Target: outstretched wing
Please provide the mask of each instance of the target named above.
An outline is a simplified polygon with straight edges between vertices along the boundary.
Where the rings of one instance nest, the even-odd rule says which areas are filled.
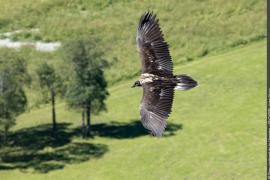
[[[168,75],[172,75],[173,66],[167,43],[165,41],[163,37],[163,34],[159,26],[158,19],[156,19],[156,16],[149,12],[148,12],[143,15],[142,16],[139,22],[137,33],[137,37],[136,39],[138,48],[140,53],[142,64],[142,73],[149,73],[159,75],[167,74]]]
[[[147,83],[143,85],[143,96],[142,101],[140,107],[140,112],[143,126],[147,129],[151,131],[151,133],[155,136],[161,136],[163,133],[165,129],[166,125],[166,121],[171,111],[173,101],[174,93],[174,87],[167,87],[157,86],[156,84],[152,83]]]

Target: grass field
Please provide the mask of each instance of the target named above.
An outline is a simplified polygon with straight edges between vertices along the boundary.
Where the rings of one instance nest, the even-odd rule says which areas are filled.
[[[63,41],[72,37],[84,34],[96,36],[101,39],[106,58],[113,65],[105,71],[106,77],[110,84],[133,77],[139,73],[140,69],[138,68],[140,64],[137,60],[138,56],[135,43],[136,29],[140,17],[146,10],[152,10],[158,15],[162,29],[166,39],[171,47],[170,50],[176,64],[185,63],[195,60],[205,55],[218,53],[223,50],[262,39],[266,37],[266,0],[239,0],[235,1],[221,0],[180,0],[169,0],[165,1],[161,0],[149,0],[145,1],[141,0],[134,1],[130,0],[113,0],[94,1],[72,0],[29,0],[25,1],[19,0],[0,0],[0,32],[14,31],[20,29],[26,29],[36,28],[40,29],[40,33],[36,34],[30,34],[26,33],[18,34],[11,39],[24,40],[29,38],[29,42],[38,39],[45,41]],[[28,52],[25,57],[36,62],[39,59],[52,59],[52,61],[60,57],[52,57],[44,56],[40,53],[32,53],[32,57]]]
[[[216,55],[208,56],[185,65],[176,65],[173,71],[177,74],[186,73],[192,75],[199,83],[198,87],[190,91],[180,91],[176,93],[172,113],[169,119],[169,124],[165,136],[161,138],[150,137],[140,124],[138,108],[142,93],[142,89],[130,89],[134,79],[123,81],[109,88],[110,96],[107,101],[108,111],[93,118],[93,124],[92,128],[95,138],[83,139],[79,138],[80,114],[66,109],[65,104],[60,102],[57,106],[57,116],[59,124],[59,131],[55,138],[51,136],[50,131],[51,113],[48,105],[24,114],[19,117],[10,137],[10,147],[0,148],[0,177],[5,180],[20,179],[99,179],[103,180],[110,179],[176,179],[222,179],[226,180],[231,179],[256,180],[265,179],[266,169],[266,124],[265,120],[266,70],[266,42],[263,40]]]

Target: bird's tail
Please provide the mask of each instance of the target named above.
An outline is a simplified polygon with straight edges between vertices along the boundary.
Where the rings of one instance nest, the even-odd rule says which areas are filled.
[[[175,80],[177,84],[175,88],[177,90],[188,90],[193,88],[197,86],[198,84],[195,80],[190,77],[191,76],[186,75],[182,74],[184,75],[177,75],[175,76]]]

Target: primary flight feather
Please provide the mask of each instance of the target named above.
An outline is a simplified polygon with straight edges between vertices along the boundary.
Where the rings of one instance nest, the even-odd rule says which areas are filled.
[[[160,28],[158,20],[154,14],[149,12],[146,12],[141,16],[138,27],[136,40],[141,59],[142,68],[142,72],[140,80],[136,81],[132,87],[141,86],[143,87],[143,96],[141,101],[140,110],[141,120],[144,127],[150,131],[153,136],[162,136],[166,126],[166,121],[171,111],[174,95],[174,89],[187,90],[197,86],[197,82],[187,75],[173,75],[173,65],[169,51],[168,43],[164,39],[163,34]]]

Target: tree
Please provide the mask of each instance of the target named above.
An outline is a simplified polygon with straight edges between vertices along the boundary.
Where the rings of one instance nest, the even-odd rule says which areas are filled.
[[[4,136],[4,141],[7,141],[8,134],[8,130],[15,124],[16,116],[17,116],[26,110],[27,103],[27,99],[23,88],[24,84],[30,82],[30,77],[27,72],[27,68],[25,60],[18,57],[12,52],[8,51],[3,51],[5,52],[1,52],[0,59],[0,127],[3,132]]]
[[[42,90],[45,90],[45,93],[49,93],[50,95],[50,99],[52,107],[52,127],[53,131],[55,131],[57,127],[56,122],[56,116],[55,103],[55,99],[56,95],[59,90],[61,86],[61,81],[59,76],[57,75],[55,70],[54,67],[46,63],[42,63],[37,70],[37,73],[39,81],[40,87],[44,89]]]
[[[86,37],[82,37],[75,40],[71,40],[65,43],[63,48],[67,62],[71,62],[73,68],[74,74],[68,89],[66,97],[69,107],[76,108],[80,108],[82,111],[82,128],[84,132],[85,127],[84,118],[86,113],[86,121],[87,127],[86,132],[88,136],[90,132],[90,119],[91,113],[97,113],[106,109],[104,101],[108,95],[108,91],[106,89],[107,85],[102,68],[106,67],[107,63],[103,58],[103,53],[99,48],[97,39]]]

